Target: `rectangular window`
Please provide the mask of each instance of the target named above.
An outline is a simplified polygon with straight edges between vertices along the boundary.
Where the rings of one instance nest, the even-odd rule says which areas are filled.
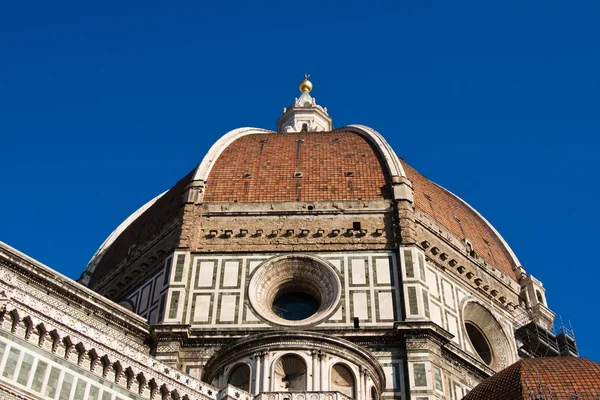
[[[39,360],[37,364],[33,379],[31,389],[37,392],[41,392],[44,380],[48,365],[47,363],[40,360]]]
[[[407,289],[408,293],[409,307],[409,313],[413,315],[417,315],[418,313],[418,308],[417,297],[416,288],[414,287],[408,287]]]
[[[20,385],[26,386],[29,378],[33,363],[34,357],[28,354],[25,354],[22,361],[19,372],[17,376],[17,383],[22,384]]]
[[[51,397],[49,398],[54,398],[57,388],[60,375],[60,370],[55,367],[52,367],[50,373],[48,381],[46,388],[46,396]]]
[[[84,380],[78,378],[74,394],[74,400],[79,399],[83,399],[85,394],[85,391],[87,384]]]
[[[424,290],[423,289],[423,294],[424,312],[426,317],[429,318],[430,318],[429,302],[428,297],[428,293]]]
[[[102,400],[111,400],[112,398],[112,394],[106,391],[103,392]]]
[[[174,276],[174,282],[181,282],[182,280],[184,267],[185,259],[185,254],[181,254],[177,256],[177,260],[176,265]]]
[[[427,386],[427,379],[425,365],[424,363],[418,363],[413,365],[414,378],[415,386]]]
[[[414,269],[412,257],[412,251],[410,250],[404,250],[404,254],[405,264],[406,274],[407,278],[414,278]]]
[[[90,386],[90,391],[89,389],[87,400],[98,400],[99,398],[99,388],[98,388],[94,386]]]
[[[9,379],[13,379],[18,360],[20,355],[20,351],[15,348],[10,348],[9,352],[3,372],[3,376]]]
[[[426,281],[425,266],[423,254],[419,253],[418,256],[418,261],[420,273],[421,280]]]
[[[178,305],[178,304],[180,293],[181,292],[177,291],[172,293],[172,295],[169,310],[169,319],[173,319],[177,317]]]
[[[59,396],[59,400],[69,400],[71,390],[73,385],[74,377],[73,375],[66,373],[65,373],[62,384],[61,391]]]

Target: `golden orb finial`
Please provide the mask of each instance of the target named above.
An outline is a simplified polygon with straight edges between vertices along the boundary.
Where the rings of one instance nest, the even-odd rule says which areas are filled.
[[[301,82],[299,86],[299,90],[303,93],[309,93],[312,89],[313,86],[312,83],[307,79],[311,76],[307,74],[305,74],[305,76],[303,80]]]

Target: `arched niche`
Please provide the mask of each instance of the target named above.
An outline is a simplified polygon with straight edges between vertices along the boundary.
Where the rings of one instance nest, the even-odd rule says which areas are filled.
[[[242,363],[235,366],[231,371],[228,378],[227,383],[248,392],[250,388],[250,383],[251,371],[249,365]]]
[[[340,363],[337,363],[332,367],[331,372],[330,380],[331,382],[330,386],[332,391],[338,391],[343,394],[350,397],[354,398],[356,390],[356,382],[353,374],[350,368]]]
[[[278,359],[274,367],[273,374],[273,390],[280,392],[299,392],[306,391],[307,373],[307,366],[304,360],[299,356],[292,354],[287,354]]]
[[[377,400],[378,398],[377,391],[375,387],[373,386],[371,387],[370,396],[370,400]]]

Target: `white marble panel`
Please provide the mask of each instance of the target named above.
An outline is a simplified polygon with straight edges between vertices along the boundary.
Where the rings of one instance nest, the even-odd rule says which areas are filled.
[[[431,295],[436,297],[439,298],[439,292],[437,282],[437,277],[435,273],[428,268],[426,268],[426,281],[429,288],[429,291]]]
[[[251,260],[248,262],[249,270],[251,272],[263,262],[263,260]]]
[[[455,308],[454,299],[453,289],[452,285],[448,282],[444,280],[442,280],[442,288],[444,296],[444,301],[445,305],[453,309]]]
[[[199,295],[195,297],[195,302],[194,315],[193,320],[196,322],[209,322],[209,314],[211,303],[211,295]]]
[[[224,272],[223,281],[221,285],[223,287],[236,287],[238,280],[240,265],[239,261],[226,261],[224,267]]]
[[[459,332],[458,325],[458,321],[456,317],[450,314],[447,314],[448,326],[448,331],[454,336],[452,340],[457,343],[459,343],[459,337],[458,339]]]
[[[394,317],[393,301],[391,292],[377,292],[379,308],[379,320],[393,319]]]
[[[390,270],[389,259],[377,258],[375,260],[376,275],[377,279],[376,284],[390,284],[391,282]]]
[[[442,312],[441,308],[438,304],[431,302],[430,303],[430,316],[432,321],[441,327],[444,328],[444,326],[442,318]]]
[[[237,295],[221,295],[221,303],[219,321],[222,322],[233,322],[235,318],[235,312]]]
[[[199,269],[197,287],[212,287],[213,283],[213,278],[215,265],[214,261],[204,261],[200,262]]]
[[[351,281],[353,285],[362,285],[366,284],[366,273],[365,260],[361,259],[352,259],[351,264],[351,268],[352,272]]]
[[[367,293],[363,292],[356,292],[352,294],[353,308],[353,313],[354,313],[353,317],[358,317],[364,321],[368,319],[368,310]],[[363,266],[364,268],[364,261]]]
[[[248,306],[247,305],[245,311],[246,315],[246,318],[245,316],[246,321],[252,322],[259,321],[259,320],[256,316]]]
[[[395,373],[395,369],[391,366],[383,366],[384,373],[386,377],[386,389],[389,390],[395,390],[394,383],[396,380]]]
[[[341,260],[337,259],[328,259],[327,261],[333,265],[340,273],[341,271]]]
[[[332,321],[341,321],[343,317],[342,308],[343,307],[339,307],[336,311],[329,319]]]

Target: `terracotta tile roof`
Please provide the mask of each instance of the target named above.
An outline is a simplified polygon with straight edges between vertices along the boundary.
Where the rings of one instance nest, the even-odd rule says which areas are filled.
[[[430,181],[402,160],[406,174],[413,184],[415,206],[428,215],[460,239],[468,239],[472,244],[475,251],[485,260],[498,268],[505,274],[513,279],[518,280],[512,267],[516,266],[501,240],[481,217],[451,193]]]
[[[529,400],[533,399],[546,400],[586,400],[590,399],[598,400],[600,396],[600,364],[584,358],[568,357],[554,357],[552,358],[540,358],[524,359],[508,367],[482,382],[471,391],[463,400]],[[577,397],[572,396],[576,393]]]
[[[260,202],[342,200],[374,200],[391,198],[388,174],[377,153],[363,137],[354,133],[342,131],[314,132],[291,134],[257,134],[241,137],[229,145],[218,158],[208,176],[204,198],[204,202]],[[294,173],[301,173],[302,177],[294,177]]]

